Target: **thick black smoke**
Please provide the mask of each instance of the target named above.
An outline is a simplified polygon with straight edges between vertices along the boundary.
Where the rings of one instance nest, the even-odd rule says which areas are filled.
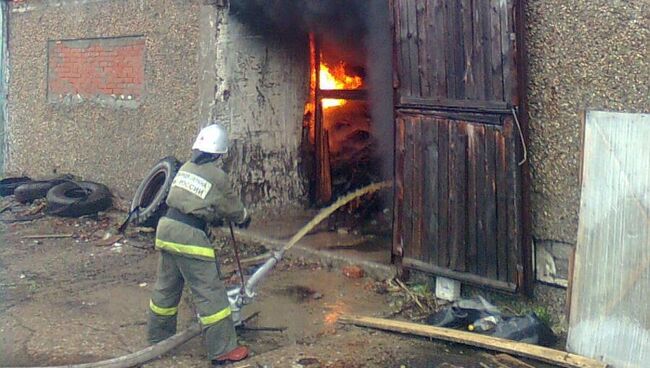
[[[394,153],[393,78],[393,63],[392,34],[390,25],[388,0],[365,0],[367,16],[365,18],[368,31],[364,39],[364,43],[366,51],[366,64],[368,80],[368,93],[373,129],[373,134],[378,143],[378,154],[381,158],[382,165],[381,169],[383,177],[387,179],[393,177]]]
[[[242,22],[256,31],[260,34],[272,37],[298,38],[302,39],[306,33],[312,32],[318,35],[335,37],[337,41],[345,43],[352,39],[358,39],[366,33],[365,17],[368,0],[230,0],[230,13]]]

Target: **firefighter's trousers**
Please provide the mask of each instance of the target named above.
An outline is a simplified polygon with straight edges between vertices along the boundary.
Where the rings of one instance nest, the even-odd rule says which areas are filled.
[[[159,342],[175,334],[176,332],[178,305],[180,301],[185,282],[187,282],[204,331],[205,341],[209,359],[213,359],[225,352],[232,351],[237,345],[237,339],[225,288],[219,277],[214,261],[202,260],[172,253],[162,250],[159,257],[158,270],[158,276],[150,303],[148,330],[148,338],[151,343]]]

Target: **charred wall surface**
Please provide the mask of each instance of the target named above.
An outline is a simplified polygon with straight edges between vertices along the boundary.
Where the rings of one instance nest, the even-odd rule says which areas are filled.
[[[151,165],[165,155],[174,155],[185,160],[199,125],[199,17],[202,1],[186,0],[129,1],[109,0],[62,1],[30,0],[9,4],[9,116],[7,140],[8,152],[7,168],[9,173],[24,173],[36,177],[56,173],[74,173],[87,179],[105,183],[128,198]],[[48,48],[54,48],[60,40],[73,50],[61,60],[60,74],[48,76],[48,59]],[[48,102],[48,83],[65,79],[63,87]],[[137,67],[140,59],[143,64],[142,81]],[[117,60],[120,54],[132,61],[123,63]],[[134,90],[131,99],[123,90]],[[108,68],[120,69],[115,74]],[[85,79],[78,83],[75,78]]]
[[[568,265],[568,254],[576,242],[580,192],[579,187],[581,112],[587,109],[638,112],[650,112],[650,67],[647,48],[650,43],[650,11],[645,0],[618,1],[584,0],[567,2],[562,0],[528,0],[527,5],[527,38],[529,67],[530,135],[529,153],[532,175],[532,194],[533,235],[537,250],[538,278],[553,283],[566,284]]]
[[[214,42],[214,82],[212,86],[214,102],[209,111],[210,117],[227,127],[231,138],[231,146],[225,161],[225,168],[229,172],[245,203],[256,208],[278,208],[295,206],[306,201],[306,190],[300,170],[300,146],[302,138],[302,120],[309,87],[309,52],[307,38],[295,39],[291,42],[266,36],[260,32],[244,25],[231,15],[230,9],[217,7],[214,19],[216,35]]]

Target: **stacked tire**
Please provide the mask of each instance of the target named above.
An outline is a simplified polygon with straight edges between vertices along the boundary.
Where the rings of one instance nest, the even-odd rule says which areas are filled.
[[[29,177],[10,177],[12,178],[7,178],[0,180],[0,196],[4,197],[7,196],[13,195],[18,187],[24,184],[28,183],[32,181]]]
[[[112,195],[109,189],[103,184],[87,181],[74,181],[69,177],[65,177],[49,180],[34,181],[27,177],[18,177],[14,178],[7,178],[0,181],[0,195],[5,196],[13,195],[19,203],[29,203],[42,198],[46,198],[46,210],[48,214],[66,217],[78,217],[95,214],[108,209],[112,206]]]
[[[78,217],[95,214],[108,209],[112,206],[112,196],[110,190],[103,184],[87,181],[73,182],[75,181],[69,181],[54,186],[47,192],[46,199],[47,206],[45,211],[49,214],[65,217]]]

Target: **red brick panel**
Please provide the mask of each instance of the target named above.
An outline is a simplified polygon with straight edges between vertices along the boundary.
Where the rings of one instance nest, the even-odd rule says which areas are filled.
[[[48,95],[50,99],[57,99],[70,95],[79,95],[85,98],[93,98],[105,96],[112,96],[118,99],[138,99],[144,93],[144,62],[145,40],[141,37],[124,37],[122,38],[113,38],[61,41],[52,41],[49,46],[48,69]]]

